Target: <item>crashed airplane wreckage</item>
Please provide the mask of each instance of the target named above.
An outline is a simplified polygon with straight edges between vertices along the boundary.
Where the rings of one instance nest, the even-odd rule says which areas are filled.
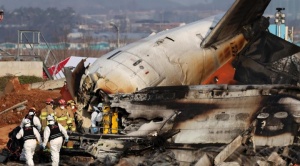
[[[90,116],[91,108],[101,102],[105,105],[103,123],[103,130],[101,134],[96,135],[84,133],[71,133],[71,139],[78,140],[79,149],[91,154],[101,162],[109,161],[113,164],[124,161],[133,165],[141,164],[148,165],[152,162],[164,162],[174,165],[178,164],[187,165],[195,163],[220,164],[224,162],[236,162],[240,164],[264,162],[273,162],[300,163],[298,150],[299,140],[299,104],[300,48],[268,32],[269,19],[261,16],[271,0],[237,0],[223,17],[215,17],[203,20],[171,30],[159,33],[127,46],[115,50],[99,58],[89,67],[85,67],[83,61],[72,71],[65,67],[65,72],[69,93],[79,106],[78,112],[82,114],[85,131],[90,127]],[[229,81],[220,82],[223,78],[219,73],[228,72],[221,68],[227,64],[232,65],[235,70],[233,79],[238,85],[216,85],[221,83],[229,83]],[[199,85],[209,83],[214,85]]]
[[[118,134],[106,134],[96,135],[72,133],[70,139],[81,140],[81,147],[102,162],[109,158],[111,163],[117,164],[121,158],[129,163],[136,165],[153,161],[171,164],[188,164],[204,162],[217,165],[225,161],[233,161],[243,164],[248,164],[260,162],[268,162],[268,158],[273,155],[280,159],[284,162],[300,162],[299,140],[300,132],[300,87],[283,85],[204,85],[202,86],[187,86],[157,87],[147,88],[134,93],[109,95],[111,107],[110,117],[117,113],[123,128],[109,128],[112,133],[119,130]]]

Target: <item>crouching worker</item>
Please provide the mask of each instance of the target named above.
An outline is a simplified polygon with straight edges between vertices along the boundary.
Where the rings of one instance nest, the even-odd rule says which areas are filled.
[[[35,127],[31,126],[31,120],[27,119],[24,119],[22,123],[24,124],[24,127],[17,133],[16,138],[19,139],[23,138],[24,142],[23,150],[24,152],[27,165],[32,166],[34,165],[33,156],[35,152],[35,149],[37,144],[36,139],[41,145],[41,136],[38,131]]]
[[[46,146],[48,141],[50,142],[50,147],[52,163],[52,166],[57,166],[59,165],[60,151],[61,148],[63,143],[63,137],[65,138],[65,142],[68,142],[69,137],[65,128],[60,124],[56,122],[55,121],[53,116],[52,115],[48,115],[47,118],[48,125],[45,127],[43,135],[44,136],[44,140],[42,146],[41,144],[41,149],[45,149]]]

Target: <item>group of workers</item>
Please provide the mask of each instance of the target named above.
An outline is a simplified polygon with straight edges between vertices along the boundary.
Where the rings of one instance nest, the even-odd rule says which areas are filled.
[[[52,166],[59,166],[59,156],[61,147],[66,143],[66,147],[70,148],[74,147],[72,141],[68,141],[69,137],[66,131],[76,131],[76,126],[74,117],[75,111],[76,113],[75,102],[71,100],[67,102],[63,99],[58,100],[59,106],[54,109],[54,100],[49,97],[46,101],[46,106],[42,109],[39,117],[36,116],[36,110],[34,107],[30,108],[28,113],[23,119],[20,125],[21,128],[15,137],[20,140],[22,137],[24,142],[22,152],[20,158],[21,161],[26,161],[26,165],[32,166],[34,165],[33,156],[38,142],[40,150],[43,150],[47,147],[49,147],[51,154]],[[50,143],[47,145],[48,141]]]
[[[91,115],[91,122],[90,133],[93,134],[100,134],[98,133],[105,134],[115,134],[119,133],[119,129],[118,129],[121,125],[122,121],[118,111],[112,110],[111,111],[110,106],[104,103],[104,105],[100,102],[97,106],[93,106],[93,110],[94,110]]]
[[[21,129],[19,131],[16,136],[17,140],[22,138],[24,142],[22,152],[20,156],[20,161],[26,161],[26,165],[33,166],[34,164],[33,157],[38,144],[40,150],[44,150],[47,146],[50,150],[51,154],[52,166],[58,166],[59,162],[60,150],[62,146],[66,146],[66,148],[73,148],[73,142],[69,141],[69,137],[66,131],[70,131],[72,132],[76,131],[75,115],[77,120],[82,120],[76,112],[75,102],[71,100],[67,102],[63,99],[58,100],[58,106],[54,109],[54,100],[50,98],[45,100],[46,105],[40,112],[39,118],[36,114],[36,109],[33,107],[30,108],[27,115],[23,118],[20,125]],[[91,126],[90,131],[93,135],[103,131],[103,107],[102,103],[97,104],[99,105],[93,107],[94,111],[91,115]]]

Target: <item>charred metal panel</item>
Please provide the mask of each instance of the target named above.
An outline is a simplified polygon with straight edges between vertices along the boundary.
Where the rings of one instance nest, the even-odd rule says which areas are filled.
[[[297,66],[299,66],[300,64],[299,56],[292,56],[300,51],[300,47],[299,47],[276,36],[267,32],[263,32],[261,38],[251,43],[251,46],[245,48],[239,55],[237,59],[232,63],[236,69],[234,79],[244,84],[291,84],[296,85],[299,83],[299,79],[300,71]],[[291,61],[287,60],[292,58],[297,60]],[[287,59],[283,61],[284,57]]]
[[[127,118],[131,119],[133,123],[139,119],[146,119],[137,131],[124,131],[131,135],[136,135],[141,136],[164,133],[174,130],[179,130],[180,132],[172,138],[172,142],[177,143],[193,143],[197,144],[216,143],[228,143],[244,131],[248,129],[255,119],[257,122],[255,135],[264,137],[270,140],[276,140],[276,136],[287,133],[291,136],[296,134],[294,128],[297,128],[298,124],[293,119],[291,108],[294,108],[296,104],[292,106],[279,103],[280,99],[292,96],[298,101],[299,99],[294,94],[299,94],[299,88],[290,86],[280,85],[273,86],[269,85],[263,86],[256,85],[250,86],[242,86],[212,85],[210,86],[182,86],[147,88],[132,94],[126,94],[112,95],[111,107],[118,107],[124,109],[129,114]],[[257,117],[264,113],[275,114],[275,119],[273,118],[266,120],[266,128],[262,130],[263,121]],[[152,121],[158,118],[162,119],[159,121]],[[267,142],[268,145],[273,143]]]
[[[81,81],[82,76],[85,72],[85,68],[84,64],[85,60],[81,60],[72,73],[70,68],[64,68],[64,75],[65,73],[67,84],[68,82],[67,86],[70,93],[74,100],[78,93],[80,84],[80,79]]]

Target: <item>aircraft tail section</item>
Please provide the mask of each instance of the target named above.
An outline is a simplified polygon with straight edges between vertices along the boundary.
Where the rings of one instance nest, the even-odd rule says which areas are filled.
[[[243,26],[252,24],[254,21],[260,19],[260,18],[263,14],[270,1],[271,0],[236,0],[231,7],[225,14],[223,17],[213,29],[210,34],[209,33],[203,41],[202,40],[201,47],[206,48],[218,43],[224,41],[237,34],[241,32],[243,28]]]

